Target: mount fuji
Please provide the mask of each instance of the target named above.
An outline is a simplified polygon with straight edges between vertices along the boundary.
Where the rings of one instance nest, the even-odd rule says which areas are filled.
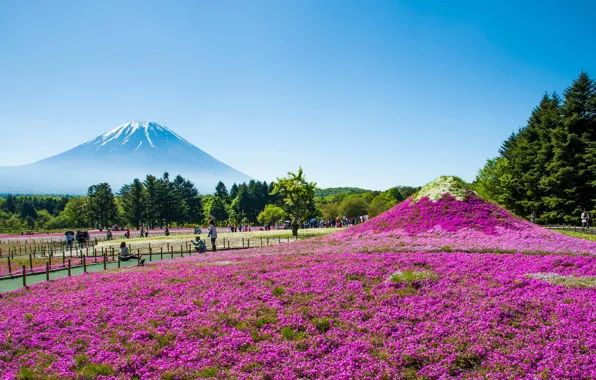
[[[8,167],[0,167],[0,193],[10,193],[33,194],[40,193],[84,195],[89,186],[107,181],[115,192],[124,184],[132,182],[134,178],[144,179],[147,174],[160,176],[167,171],[172,176],[179,174],[193,181],[200,192],[211,193],[219,180],[227,184],[249,181],[250,177],[221,162],[189,142],[164,125],[155,122],[131,121],[65,152],[27,165]]]

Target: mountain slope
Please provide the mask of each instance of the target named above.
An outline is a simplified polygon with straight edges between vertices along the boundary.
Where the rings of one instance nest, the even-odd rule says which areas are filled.
[[[167,171],[172,175],[180,174],[192,180],[202,193],[212,192],[216,183],[220,180],[228,184],[250,180],[249,177],[216,159],[189,142],[164,125],[158,123],[131,121],[65,152],[27,165],[12,167],[0,167],[0,192],[41,193],[59,193],[84,194],[90,185],[101,182],[109,182],[116,191],[123,184],[135,178],[142,178],[149,173],[158,176]]]

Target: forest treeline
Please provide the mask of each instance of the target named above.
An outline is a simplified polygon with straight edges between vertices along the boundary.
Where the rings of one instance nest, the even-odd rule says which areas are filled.
[[[596,208],[596,88],[594,80],[583,71],[579,76],[563,93],[562,97],[555,93],[543,95],[539,103],[531,113],[526,125],[510,135],[503,143],[499,151],[499,156],[489,160],[479,172],[474,184],[478,193],[519,215],[527,218],[534,212],[538,223],[579,223],[581,214],[584,208],[594,213]]]
[[[136,179],[114,192],[108,183],[100,183],[89,187],[87,195],[83,197],[23,196],[9,195],[0,199],[0,231],[53,230],[67,228],[105,228],[115,225],[133,228],[143,225],[151,228],[168,226],[172,227],[204,225],[209,218],[214,218],[220,225],[233,224],[260,224],[282,222],[289,218],[282,196],[274,191],[276,182],[270,183],[252,180],[247,183],[233,184],[229,189],[220,181],[215,188],[213,194],[201,195],[191,181],[179,175],[172,178],[167,172],[161,177],[147,175],[144,180]],[[303,218],[333,219],[340,217],[352,218],[363,215],[375,216],[385,211],[413,193],[418,188],[401,186],[384,191],[371,191],[354,188],[315,189],[310,199],[305,201],[307,211]]]

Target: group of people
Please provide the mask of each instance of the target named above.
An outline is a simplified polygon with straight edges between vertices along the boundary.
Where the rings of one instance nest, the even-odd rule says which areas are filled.
[[[246,225],[246,226],[242,224],[236,225],[228,224],[228,229],[229,227],[230,232],[249,232],[251,231],[251,227],[250,224]]]
[[[217,251],[216,245],[217,233],[217,228],[213,219],[210,219],[209,222],[208,237],[211,241],[212,251],[215,252]],[[201,228],[195,229],[195,233],[198,233],[194,241],[190,240],[194,247],[195,251],[202,253],[206,252],[207,248],[205,242],[200,238]]]
[[[66,245],[67,249],[72,248],[75,242],[77,243],[78,247],[86,247],[90,239],[90,233],[86,230],[77,230],[76,232],[70,231],[65,232],[65,237]]]

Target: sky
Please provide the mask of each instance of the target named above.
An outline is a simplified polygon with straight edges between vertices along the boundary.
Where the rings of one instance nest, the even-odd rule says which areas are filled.
[[[583,70],[596,77],[596,24],[591,18],[596,11],[596,3],[585,1],[542,1],[539,8],[533,1],[353,1],[349,0],[193,1],[34,1],[0,0],[0,165],[23,165],[62,152],[131,120],[159,121],[211,155],[254,178],[270,181],[302,166],[308,179],[323,187],[350,186],[381,190],[398,185],[422,185],[442,175],[457,175],[470,182],[487,159],[495,156],[502,141],[513,131],[524,125],[545,91],[562,93]]]

